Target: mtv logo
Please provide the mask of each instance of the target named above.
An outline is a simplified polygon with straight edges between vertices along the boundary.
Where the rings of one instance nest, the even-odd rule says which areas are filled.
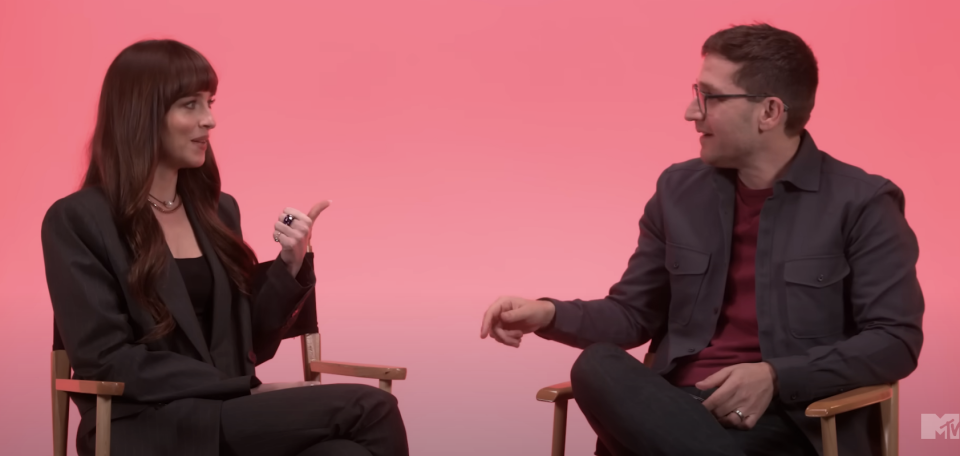
[[[960,439],[960,414],[946,414],[941,417],[935,414],[921,414],[921,439],[936,439],[938,435],[942,434],[945,439]]]

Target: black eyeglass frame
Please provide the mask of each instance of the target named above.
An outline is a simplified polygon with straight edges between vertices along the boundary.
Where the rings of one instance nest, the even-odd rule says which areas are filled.
[[[780,98],[773,95],[767,94],[715,94],[705,93],[701,91],[698,84],[694,83],[692,87],[694,93],[694,97],[698,100],[698,107],[703,117],[706,117],[707,113],[707,100],[714,98],[718,99],[739,98]],[[784,111],[789,111],[789,107],[781,98],[781,102],[784,106]]]

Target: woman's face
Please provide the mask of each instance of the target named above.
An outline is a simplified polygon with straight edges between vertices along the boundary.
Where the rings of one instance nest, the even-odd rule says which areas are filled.
[[[216,125],[211,109],[214,100],[210,92],[199,92],[193,95],[181,98],[174,103],[166,115],[165,124],[161,136],[163,151],[161,161],[168,166],[175,169],[200,167],[204,164],[206,151],[208,147],[209,133]]]

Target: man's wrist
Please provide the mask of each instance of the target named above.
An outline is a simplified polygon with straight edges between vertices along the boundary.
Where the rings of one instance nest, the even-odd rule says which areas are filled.
[[[764,362],[762,364],[766,366],[769,371],[773,388],[775,394],[779,392],[778,377],[776,371],[770,363]]]
[[[541,304],[545,308],[544,322],[540,326],[540,331],[544,331],[552,329],[554,325],[556,316],[556,307],[554,303],[550,301],[544,300],[538,300],[537,302]]]

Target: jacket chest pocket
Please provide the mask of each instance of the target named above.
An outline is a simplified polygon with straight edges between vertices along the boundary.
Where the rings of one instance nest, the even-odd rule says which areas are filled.
[[[829,257],[801,259],[786,261],[784,267],[784,275],[787,313],[792,334],[799,338],[814,338],[834,335],[842,333],[844,328],[844,279],[851,271],[845,258],[841,255]]]
[[[670,275],[670,287],[671,297],[669,313],[670,320],[683,325],[687,324],[691,317],[693,310],[698,299],[704,278],[709,265],[710,254],[671,244],[666,244],[665,267]]]

